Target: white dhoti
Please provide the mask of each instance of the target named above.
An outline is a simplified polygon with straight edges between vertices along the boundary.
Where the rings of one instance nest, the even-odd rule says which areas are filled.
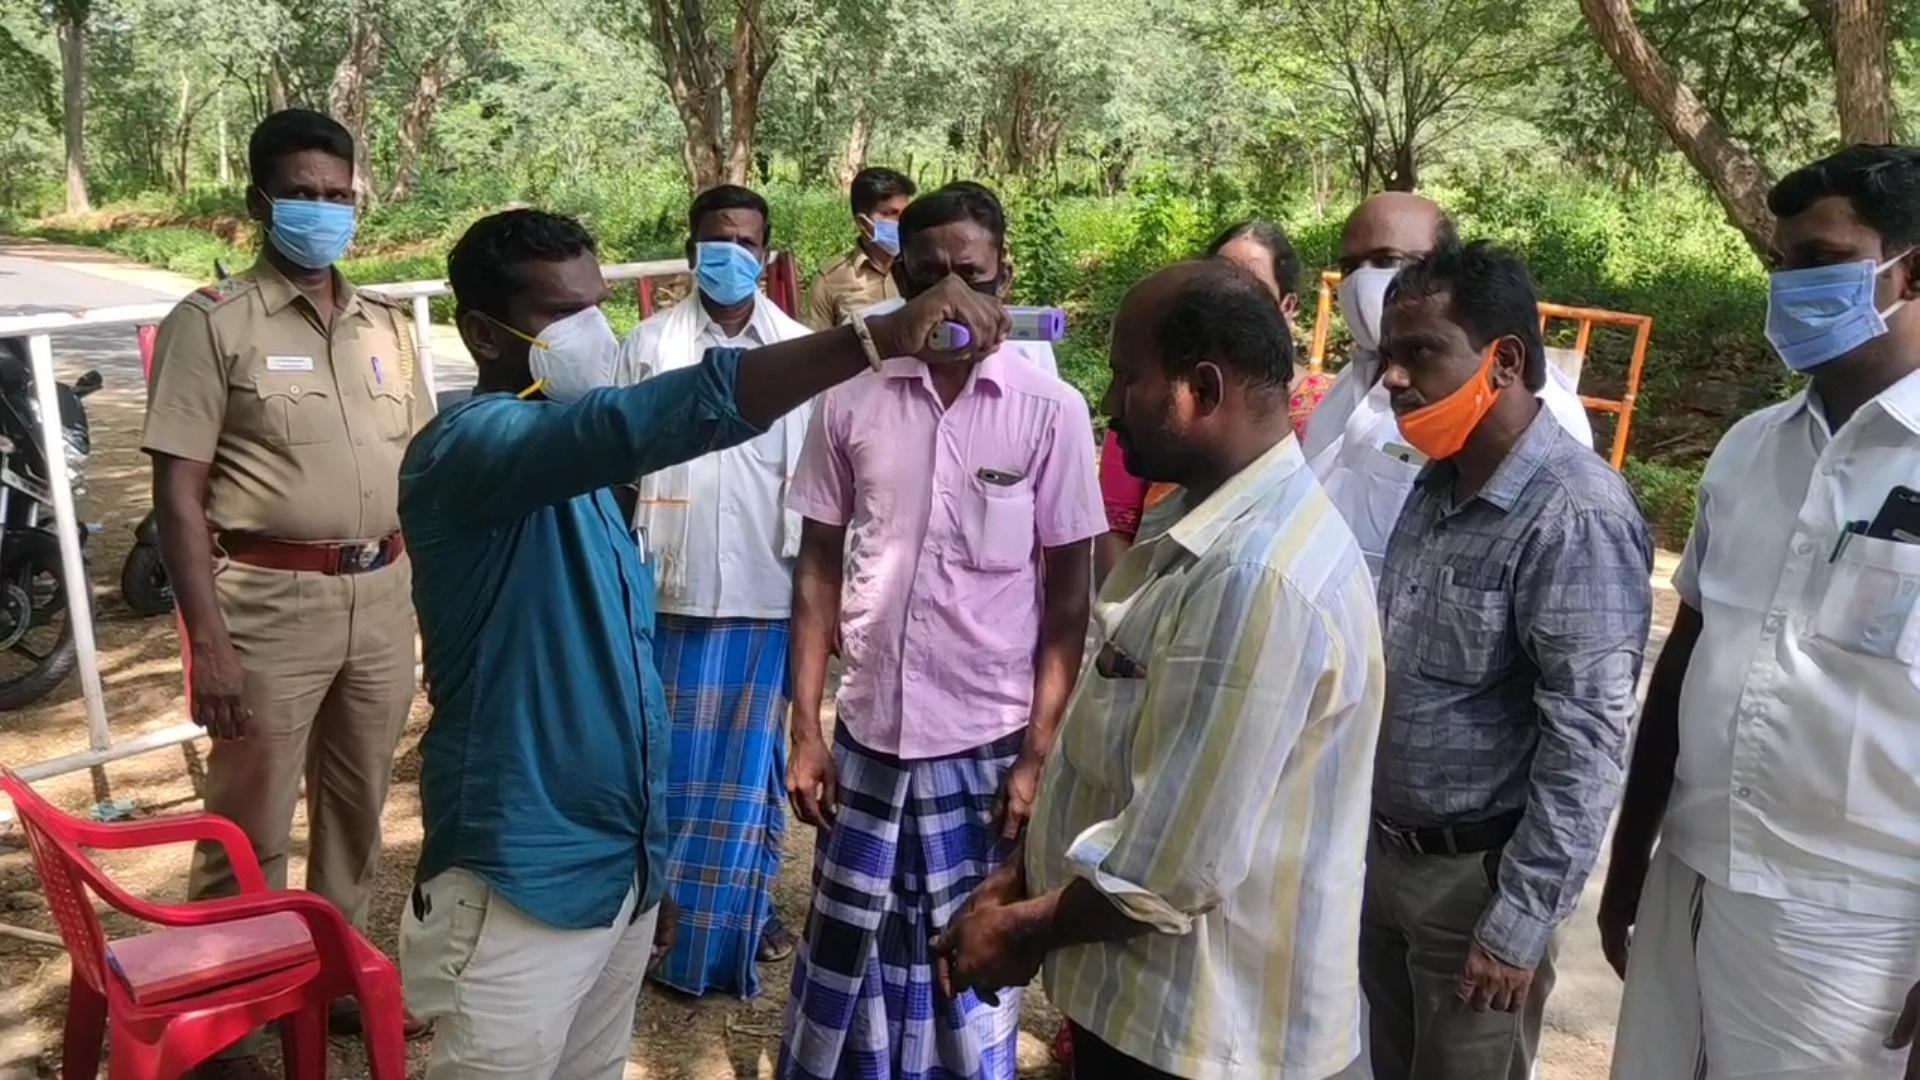
[[[1920,922],[1847,912],[1805,903],[1735,893],[1710,882],[1664,849],[1655,855],[1639,906],[1612,1067],[1613,1080],[1832,1080],[1899,1077],[1907,1055],[1884,1047],[1910,988],[1920,977]]]

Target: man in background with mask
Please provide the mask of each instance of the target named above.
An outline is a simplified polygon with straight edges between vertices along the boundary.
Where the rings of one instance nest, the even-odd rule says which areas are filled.
[[[401,515],[419,565],[416,588],[433,713],[421,745],[424,839],[399,941],[408,1000],[438,1023],[427,1077],[619,1078],[627,1059],[639,987],[650,956],[670,949],[673,920],[666,891],[669,722],[654,659],[654,582],[608,489],[617,483],[745,442],[819,392],[880,364],[883,355],[918,353],[939,369],[996,349],[1008,326],[1003,308],[953,280],[940,282],[907,308],[866,324],[748,350],[713,348],[700,363],[562,404],[534,395],[529,341],[548,340],[548,330],[597,308],[607,294],[591,237],[570,218],[516,209],[476,221],[447,260],[460,333],[480,372],[475,394],[439,416],[412,442],[400,471]],[[942,320],[965,324],[979,346],[957,353],[925,352],[931,329]],[[603,327],[577,335],[582,363],[618,347]]]
[[[1347,219],[1341,236],[1339,306],[1354,343],[1352,355],[1307,423],[1303,447],[1310,464],[1350,526],[1377,578],[1391,532],[1426,458],[1399,437],[1386,389],[1380,385],[1379,339],[1384,296],[1398,269],[1433,250],[1458,243],[1453,223],[1433,200],[1407,193],[1383,192],[1366,199]],[[1549,413],[1583,445],[1592,446],[1591,426],[1577,395],[1551,368],[1538,392]]]
[[[860,238],[851,252],[822,268],[806,299],[804,319],[813,329],[821,330],[846,323],[852,314],[900,295],[891,270],[900,252],[899,218],[918,190],[910,177],[889,168],[871,167],[860,170],[850,188],[851,211]]]
[[[253,268],[188,296],[159,327],[143,442],[154,464],[153,494],[165,559],[185,631],[194,718],[211,736],[205,808],[234,821],[248,834],[271,887],[286,888],[292,814],[305,779],[309,828],[307,885],[363,926],[381,849],[380,823],[396,744],[414,695],[414,624],[408,565],[396,507],[396,476],[409,438],[432,415],[405,310],[354,289],[335,268],[355,232],[354,146],[346,129],[325,115],[293,108],[266,117],[250,136],[248,209],[267,236]],[[197,899],[234,893],[233,871],[219,846],[196,850],[188,894]],[[335,1014],[337,1029],[358,1029],[350,1005]]]
[[[1714,451],[1701,485],[1698,515],[1674,584],[1683,602],[1652,676],[1601,904],[1602,946],[1626,980],[1612,1075],[1621,1080],[1682,1080],[1693,1077],[1920,1077],[1912,1046],[1920,1001],[1920,656],[1920,342],[1920,147],[1852,146],[1784,177],[1768,195],[1775,222],[1766,335],[1788,368],[1811,377],[1809,389],[1736,423]]]
[[[1012,1080],[1019,1009],[1017,993],[991,1003],[968,993],[952,1001],[934,996],[931,945],[973,887],[1006,860],[1031,812],[1038,781],[1082,657],[1089,609],[1091,538],[1105,531],[1088,408],[1080,393],[1005,347],[970,370],[936,367],[902,356],[820,399],[789,505],[806,518],[794,577],[792,757],[788,790],[797,817],[819,829],[810,920],[796,967],[777,1073],[783,1080],[892,1075]],[[1003,296],[1007,275],[1004,212],[990,190],[960,182],[920,198],[902,216],[903,255],[894,272],[909,299],[955,274],[983,297]],[[838,639],[843,665],[833,746],[829,750],[820,719],[829,650]]]
[[[1533,286],[1520,260],[1495,248],[1446,246],[1402,268],[1386,294],[1379,360],[1401,437],[1428,460],[1392,534],[1378,588],[1387,670],[1386,708],[1379,741],[1361,937],[1361,977],[1370,1008],[1371,1060],[1376,1080],[1437,1076],[1528,1080],[1551,982],[1555,932],[1577,903],[1620,793],[1636,687],[1651,616],[1651,540],[1633,495],[1619,474],[1563,429],[1538,398],[1547,375]]]
[[[786,509],[787,492],[803,446],[808,409],[792,410],[747,442],[640,478],[636,524],[658,591],[655,654],[673,727],[668,814],[671,837],[666,875],[681,916],[678,940],[654,977],[695,996],[713,990],[749,998],[759,992],[756,960],[777,963],[793,953],[793,937],[773,913],[772,887],[779,870],[785,826],[785,731],[793,557],[801,542],[799,517]],[[696,294],[644,321],[627,337],[615,385],[697,365],[711,348],[747,349],[806,336],[810,330],[786,316],[758,287],[772,231],[763,197],[743,187],[723,185],[699,194],[689,209],[688,257],[695,270]]]

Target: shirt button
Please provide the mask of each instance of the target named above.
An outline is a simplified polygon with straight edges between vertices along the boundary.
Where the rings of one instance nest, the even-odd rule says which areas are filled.
[[[1801,557],[1805,557],[1811,554],[1814,546],[1809,542],[1805,540],[1801,540],[1796,543],[1794,549],[1795,554]]]
[[[918,682],[921,678],[921,673],[917,670],[910,670],[908,673],[907,678],[911,681]]]
[[[1751,794],[1751,788],[1744,786],[1737,788],[1735,793],[1737,797],[1743,800],[1750,798]]]
[[[360,437],[356,437],[354,440],[354,444],[357,446],[365,446],[364,438]]]

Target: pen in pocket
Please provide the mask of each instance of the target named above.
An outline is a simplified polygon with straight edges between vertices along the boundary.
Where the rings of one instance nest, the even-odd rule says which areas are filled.
[[[1865,533],[1869,526],[1867,521],[1857,520],[1847,524],[1841,532],[1831,553],[1829,559],[1830,564],[1837,562],[1844,552],[1852,537],[1856,535]]]

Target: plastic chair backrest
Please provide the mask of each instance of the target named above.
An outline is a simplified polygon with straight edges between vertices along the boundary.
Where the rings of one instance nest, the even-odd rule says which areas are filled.
[[[106,936],[92,903],[81,863],[91,864],[76,844],[62,834],[61,824],[68,819],[10,770],[0,770],[0,788],[11,797],[29,842],[44,891],[76,971],[93,990],[104,993],[106,985],[105,958]]]

